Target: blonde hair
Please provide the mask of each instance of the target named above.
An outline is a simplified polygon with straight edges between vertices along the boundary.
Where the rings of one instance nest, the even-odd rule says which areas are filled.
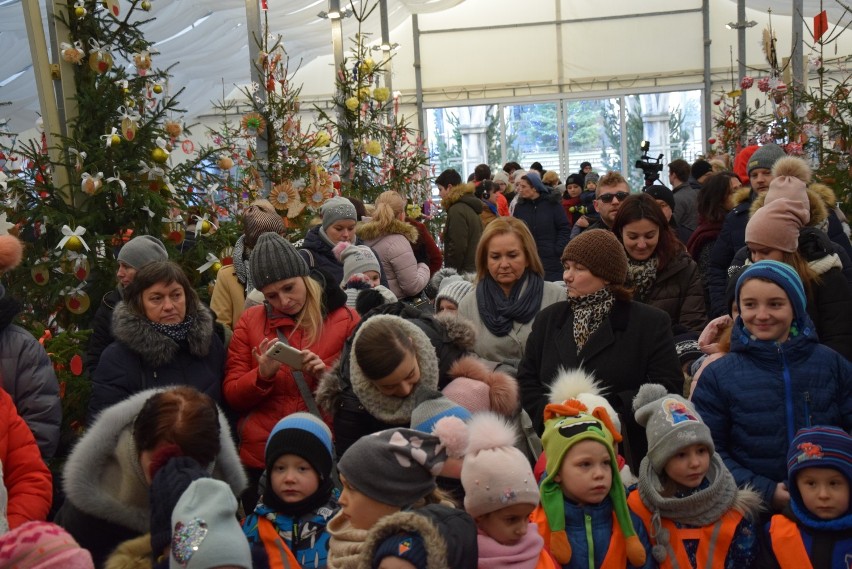
[[[301,328],[307,341],[307,346],[311,346],[318,340],[322,333],[323,322],[322,297],[323,291],[321,285],[315,280],[307,275],[302,278],[306,288],[306,298],[305,303],[296,320],[295,325],[296,328]]]
[[[497,235],[512,234],[518,237],[528,263],[529,270],[543,277],[544,271],[534,239],[527,226],[522,220],[512,217],[499,217],[488,224],[484,229],[476,250],[476,282],[483,280],[488,274],[487,262],[488,252],[488,245],[491,239]]]
[[[377,224],[379,229],[383,231],[388,229],[394,221],[399,219],[400,215],[404,214],[406,201],[398,192],[390,190],[384,192],[377,197],[375,204],[375,212],[373,216],[373,221]]]

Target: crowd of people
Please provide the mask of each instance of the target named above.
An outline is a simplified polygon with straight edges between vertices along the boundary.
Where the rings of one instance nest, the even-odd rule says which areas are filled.
[[[406,213],[406,197],[385,191],[371,205],[340,196],[329,199],[303,240],[290,243],[284,222],[266,200],[246,207],[232,265],[221,268],[208,307],[156,237],[136,235],[118,250],[117,286],[99,304],[85,361],[92,387],[87,428],[54,479],[46,465],[57,449],[61,417],[57,382],[42,346],[12,321],[27,299],[11,299],[0,285],[0,474],[0,567],[411,569],[665,567],[848,569],[852,551],[852,267],[849,228],[830,188],[815,182],[807,162],[771,144],[743,149],[733,160],[672,161],[668,183],[632,189],[618,172],[595,173],[587,162],[569,176],[509,162],[497,173],[482,163],[466,181],[452,168],[436,177],[446,223],[437,237]],[[21,263],[22,245],[15,237],[1,236],[0,274]]]

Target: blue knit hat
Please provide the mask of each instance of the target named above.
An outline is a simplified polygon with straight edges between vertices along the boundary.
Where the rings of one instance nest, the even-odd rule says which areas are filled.
[[[330,477],[334,453],[331,431],[323,421],[311,414],[302,412],[298,412],[287,416],[280,420],[271,431],[265,447],[265,464],[269,471],[279,457],[286,454],[293,454],[299,456],[308,461],[323,479]]]
[[[402,559],[409,562],[417,569],[426,569],[428,566],[428,555],[423,538],[418,533],[413,533],[406,532],[396,534],[389,537],[382,542],[376,550],[373,556],[371,567],[374,569],[378,568],[384,559],[390,557],[394,557]]]
[[[736,300],[738,308],[741,312],[740,301],[741,290],[746,281],[756,278],[766,279],[781,287],[789,298],[794,310],[794,319],[790,334],[794,336],[802,332],[811,333],[810,319],[806,310],[807,301],[802,281],[795,269],[784,263],[771,260],[763,260],[748,266],[742,273],[737,281],[736,290]]]
[[[797,516],[801,517],[806,514],[801,511],[804,507],[795,480],[797,473],[806,468],[830,468],[839,472],[846,478],[848,483],[852,486],[852,437],[840,428],[828,426],[819,426],[799,430],[792,442],[787,454],[788,488],[791,495],[791,504]]]

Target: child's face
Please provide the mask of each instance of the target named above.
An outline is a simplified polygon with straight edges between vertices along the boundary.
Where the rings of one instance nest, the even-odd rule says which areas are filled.
[[[585,185],[585,191],[590,191],[595,192],[597,186],[595,182],[587,182]]]
[[[575,184],[568,184],[566,187],[567,192],[571,198],[575,198],[579,196],[582,191],[582,189],[579,185]]]
[[[308,461],[297,455],[291,454],[284,454],[275,461],[270,472],[270,485],[273,492],[285,503],[295,503],[303,500],[313,495],[319,487],[319,475]]]
[[[380,274],[376,271],[369,270],[363,273],[369,281],[371,287],[375,287],[381,284],[380,279]]]
[[[502,545],[515,545],[526,535],[529,524],[529,516],[535,508],[532,504],[515,504],[478,517],[475,520],[478,528],[484,533]]]
[[[820,519],[825,520],[835,519],[845,514],[849,510],[850,490],[849,483],[840,471],[830,468],[819,468],[811,467],[800,470],[796,477],[796,483],[806,509]]]
[[[664,470],[667,476],[680,487],[687,489],[694,489],[700,485],[709,469],[711,455],[708,447],[703,444],[692,444],[677,451],[666,463]]]
[[[383,558],[378,566],[378,569],[416,569],[415,565],[408,561],[394,556],[390,556]]]
[[[554,479],[560,486],[564,495],[568,498],[582,506],[599,504],[605,499],[609,492],[612,484],[612,468],[610,456],[607,448],[602,443],[591,440],[584,440],[571,447],[564,458],[558,474]]]
[[[443,297],[439,302],[436,313],[440,313],[447,312],[452,314],[456,314],[458,310],[458,306],[452,301]]]
[[[338,502],[341,507],[341,514],[348,519],[353,528],[365,530],[371,529],[379,520],[388,515],[398,512],[400,508],[381,503],[360,492],[349,483],[341,473],[340,479],[343,487]]]
[[[768,341],[783,342],[787,340],[793,319],[793,307],[784,290],[779,286],[770,282],[754,278],[745,282],[740,290],[740,316],[749,332],[759,340]]]

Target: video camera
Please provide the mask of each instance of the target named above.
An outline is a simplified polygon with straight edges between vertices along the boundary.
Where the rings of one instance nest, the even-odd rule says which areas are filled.
[[[648,153],[650,146],[650,141],[643,140],[640,147],[643,153],[640,159],[635,162],[635,167],[643,170],[644,176],[645,186],[653,185],[655,181],[659,180],[659,174],[663,168],[662,160],[665,155],[661,153],[656,159],[649,157]]]

